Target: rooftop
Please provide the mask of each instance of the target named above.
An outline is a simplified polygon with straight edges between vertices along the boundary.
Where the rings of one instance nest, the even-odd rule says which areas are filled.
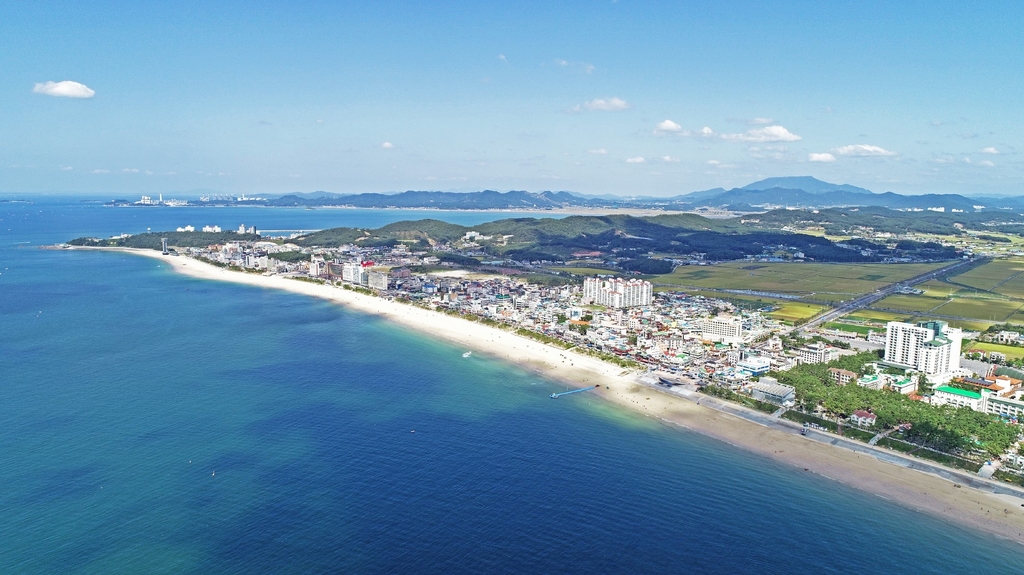
[[[980,393],[947,386],[942,386],[935,389],[936,392],[944,392],[974,399],[980,399],[981,395]]]

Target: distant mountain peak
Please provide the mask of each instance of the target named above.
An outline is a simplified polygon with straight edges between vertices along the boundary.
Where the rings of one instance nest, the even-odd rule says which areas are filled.
[[[739,189],[748,190],[767,190],[777,188],[793,190],[801,190],[811,194],[819,194],[837,191],[871,194],[870,190],[847,184],[835,184],[823,181],[810,176],[791,176],[787,177],[770,177],[744,186]]]

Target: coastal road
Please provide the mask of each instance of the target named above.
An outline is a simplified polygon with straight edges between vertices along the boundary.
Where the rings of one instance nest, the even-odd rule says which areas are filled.
[[[799,328],[800,331],[812,329],[863,308],[871,306],[872,304],[893,294],[900,288],[913,286],[941,276],[959,268],[975,264],[977,260],[960,260],[950,264],[912,278],[888,285],[873,292],[848,301],[808,321]]]
[[[909,456],[884,448],[874,446],[828,432],[810,429],[803,437],[808,440],[872,456],[880,461],[923,472],[960,484],[991,493],[1006,495],[1024,499],[1024,490],[1013,485],[982,477],[976,474],[943,466]],[[800,435],[803,428],[801,424],[780,418],[697,392],[691,383],[668,388],[638,377],[637,382],[657,392],[699,403],[699,405],[741,418],[791,435]]]

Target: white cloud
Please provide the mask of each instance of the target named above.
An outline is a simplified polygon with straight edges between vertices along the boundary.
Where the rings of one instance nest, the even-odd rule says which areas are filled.
[[[995,163],[989,160],[984,160],[977,163],[979,164],[979,165],[987,167],[995,167]]]
[[[106,174],[110,172],[109,170],[105,169],[96,169],[92,170],[93,175],[94,174]]]
[[[680,159],[671,157],[672,156],[662,156],[661,159],[664,162],[672,163],[676,163],[680,162]]]
[[[322,119],[317,119],[316,122],[318,124],[323,124],[324,122],[324,120]]]
[[[624,100],[617,97],[613,97],[608,99],[602,99],[600,98],[585,102],[583,107],[591,111],[622,111],[630,108],[631,106]]]
[[[896,156],[896,152],[890,151],[878,146],[865,144],[854,144],[840,147],[834,150],[839,154],[845,156],[866,157],[873,156],[877,157],[888,156]]]
[[[559,58],[557,58],[552,61],[556,66],[563,67],[578,67],[588,74],[592,73],[596,67],[590,63],[584,62],[574,62]]]
[[[386,141],[381,144],[381,148],[387,149],[391,149],[395,147],[394,146],[391,142]]]
[[[496,57],[503,62],[507,63],[507,60],[505,55],[504,54],[500,54]]]
[[[780,125],[775,125],[762,128],[753,129],[741,134],[722,134],[721,139],[728,141],[755,142],[786,142],[798,141],[803,138],[792,133]]]
[[[754,118],[746,122],[750,125],[766,125],[771,124],[775,121],[770,118]]]
[[[712,159],[707,161],[706,164],[717,169],[726,169],[735,168],[735,164],[730,164],[724,163],[720,161]]]
[[[655,132],[678,133],[682,132],[682,126],[679,124],[669,119],[667,119],[656,124]]]
[[[59,169],[62,171],[72,171],[74,167],[70,166],[63,166]]]
[[[35,93],[58,97],[81,98],[91,98],[95,95],[95,91],[84,85],[78,82],[65,80],[67,81],[56,82],[50,81],[40,83],[36,83],[33,88],[32,92]]]
[[[999,150],[993,147],[987,147],[980,150],[980,153],[995,155],[1000,154]]]
[[[826,152],[827,153],[810,153],[808,157],[808,161],[813,162],[821,162],[825,163],[837,161],[834,155]]]
[[[600,149],[593,149],[589,150],[590,155],[591,154],[598,155],[607,155],[608,151],[607,150],[603,148],[598,148]]]
[[[627,164],[628,163],[645,163],[648,161],[643,157],[638,156],[636,157],[631,157],[626,159]]]
[[[128,168],[123,168],[120,172],[127,173],[139,173],[140,169]]]

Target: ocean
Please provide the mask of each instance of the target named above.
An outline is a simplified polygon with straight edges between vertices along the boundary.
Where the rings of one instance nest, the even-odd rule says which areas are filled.
[[[176,209],[109,208],[53,197],[30,204],[0,204],[0,573],[763,573],[1011,573],[1020,570],[1020,546],[949,524],[713,440],[610,406],[582,393],[552,402],[547,396],[560,385],[478,353],[463,359],[464,350],[370,316],[305,296],[183,277],[156,260],[117,253],[38,250],[37,246],[78,237],[215,224],[231,229],[242,223],[265,229],[317,229],[340,225],[375,227],[391,221],[428,217],[468,224],[507,216],[500,213],[242,208]]]

